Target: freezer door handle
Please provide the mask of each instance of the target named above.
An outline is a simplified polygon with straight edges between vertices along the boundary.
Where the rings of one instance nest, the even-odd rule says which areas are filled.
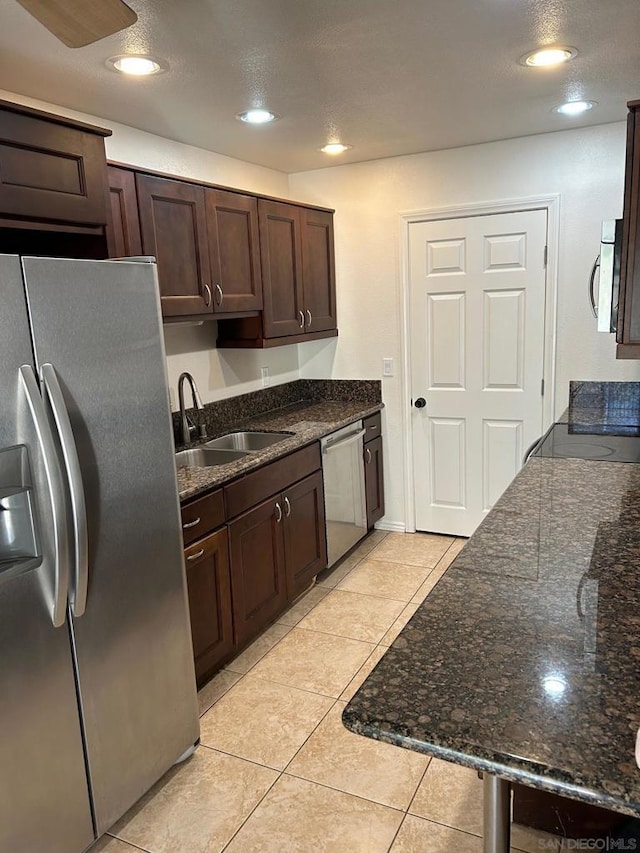
[[[42,382],[52,410],[60,441],[67,477],[71,502],[74,544],[74,574],[70,592],[70,602],[74,617],[80,617],[85,613],[88,588],[88,535],[85,497],[81,471],[77,450],[69,416],[55,368],[49,363],[44,363],[41,368]]]
[[[54,567],[51,600],[47,602],[50,609],[53,626],[59,627],[65,623],[67,598],[69,587],[69,567],[68,558],[69,548],[65,509],[65,491],[63,475],[58,460],[56,447],[47,415],[33,369],[30,365],[22,365],[19,369],[20,378],[41,451],[52,511],[54,548]]]

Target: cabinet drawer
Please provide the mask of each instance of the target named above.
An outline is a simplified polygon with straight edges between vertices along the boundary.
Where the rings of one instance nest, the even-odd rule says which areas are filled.
[[[184,545],[187,545],[225,523],[225,518],[223,494],[221,489],[193,501],[181,507],[182,525]]]
[[[363,420],[363,426],[366,431],[364,437],[364,441],[365,443],[374,439],[381,435],[381,415],[379,412],[368,417]]]
[[[319,443],[315,443],[267,465],[224,488],[227,516],[233,518],[263,500],[287,488],[294,483],[322,467]]]

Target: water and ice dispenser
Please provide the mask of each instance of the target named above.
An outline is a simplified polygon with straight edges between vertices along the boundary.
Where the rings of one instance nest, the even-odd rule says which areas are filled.
[[[13,575],[35,566],[39,560],[35,531],[33,507],[33,487],[28,452],[24,445],[0,449],[0,581],[9,574]]]

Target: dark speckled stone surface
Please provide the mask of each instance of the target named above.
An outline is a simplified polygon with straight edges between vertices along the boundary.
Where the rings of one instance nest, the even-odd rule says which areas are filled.
[[[508,779],[634,815],[640,814],[640,771],[634,760],[635,737],[640,721],[640,466],[573,459],[532,459],[517,477],[345,709],[343,721],[354,732],[497,774]]]
[[[640,433],[640,382],[596,382],[570,381],[568,420],[571,431],[594,434],[613,433],[616,427],[620,427],[619,434],[631,434]]]
[[[207,406],[208,440],[230,431],[249,430],[290,432],[291,436],[263,450],[250,453],[235,462],[208,468],[192,467],[178,469],[179,500],[183,501],[211,490],[317,440],[342,427],[382,410],[380,381],[362,381],[300,380],[285,386],[277,386],[261,398],[262,391]],[[216,406],[220,408],[217,416],[210,413]],[[189,446],[196,446],[204,442],[200,441]],[[291,398],[302,397],[294,403]]]

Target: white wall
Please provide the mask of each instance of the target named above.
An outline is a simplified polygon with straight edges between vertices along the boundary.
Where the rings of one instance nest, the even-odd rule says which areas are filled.
[[[150,169],[278,197],[288,197],[288,177],[284,173],[153,135],[134,128],[6,91],[0,91],[1,98],[111,129],[114,134],[105,141],[108,159]],[[185,369],[193,374],[202,398],[206,402],[261,388],[260,367],[268,366],[272,385],[298,378],[298,346],[291,345],[273,351],[215,350],[217,323],[212,321],[200,326],[165,327],[165,340],[169,385],[173,407],[177,408],[177,377]]]
[[[625,145],[625,124],[619,123],[449,150],[387,159],[290,175],[290,197],[336,208],[335,233],[340,337],[335,341],[309,344],[300,350],[300,369],[302,377],[381,378],[383,356],[395,359],[395,377],[382,379],[385,410],[385,477],[388,523],[403,524],[405,520],[403,472],[400,232],[400,214],[420,210],[560,193],[560,215],[556,383],[556,416],[567,406],[569,379],[640,380],[640,362],[616,362],[613,336],[598,334],[586,297],[588,276],[599,245],[601,220],[622,216]]]

